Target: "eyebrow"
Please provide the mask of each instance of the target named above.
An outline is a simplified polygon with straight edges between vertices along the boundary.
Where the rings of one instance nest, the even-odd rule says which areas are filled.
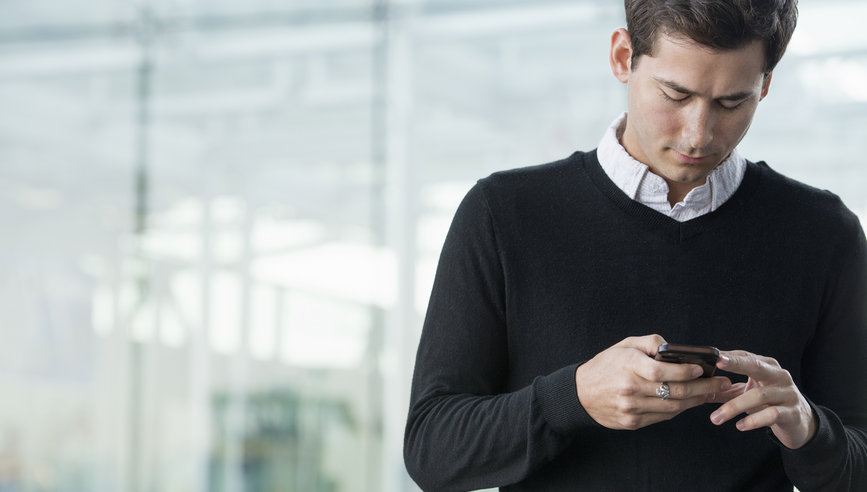
[[[654,80],[660,84],[680,93],[690,95],[697,95],[697,93],[686,88],[680,85],[675,82],[660,78],[661,77],[653,77]],[[732,101],[738,101],[750,98],[755,95],[755,91],[744,91],[716,98],[717,100]]]

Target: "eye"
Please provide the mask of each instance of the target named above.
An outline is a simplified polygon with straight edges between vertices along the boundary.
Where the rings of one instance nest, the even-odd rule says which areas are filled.
[[[724,110],[729,111],[734,111],[740,108],[743,101],[718,101],[719,106],[723,108]]]
[[[689,96],[687,95],[679,95],[679,94],[675,96],[669,95],[666,91],[662,90],[664,91],[660,91],[661,94],[664,99],[670,102],[682,102],[686,100]]]

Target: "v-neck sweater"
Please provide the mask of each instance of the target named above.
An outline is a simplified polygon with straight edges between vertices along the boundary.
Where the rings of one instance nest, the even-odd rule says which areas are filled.
[[[417,354],[404,452],[408,472],[424,490],[471,490],[494,487],[507,491],[614,490],[791,491],[793,482],[800,490],[867,490],[867,268],[867,244],[858,219],[834,195],[788,179],[761,163],[749,163],[740,188],[718,210],[681,223],[630,199],[604,173],[593,151],[545,165],[496,173],[476,184],[459,207],[443,248]],[[725,350],[745,350],[776,359],[790,374],[819,417],[817,435],[798,451],[786,448],[767,431],[738,432],[733,421],[715,427],[708,417],[720,405],[708,404],[687,410],[671,420],[628,432],[603,428],[584,411],[577,396],[574,377],[577,366],[627,337],[660,333],[668,342],[715,346]],[[728,374],[735,383],[746,378]]]

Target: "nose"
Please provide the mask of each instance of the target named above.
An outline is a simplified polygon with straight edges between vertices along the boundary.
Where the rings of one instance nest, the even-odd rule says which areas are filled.
[[[713,117],[708,108],[700,107],[686,115],[686,120],[683,126],[683,138],[695,149],[702,149],[708,146],[713,139]]]

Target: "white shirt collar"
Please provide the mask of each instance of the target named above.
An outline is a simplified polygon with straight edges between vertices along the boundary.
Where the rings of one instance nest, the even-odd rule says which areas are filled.
[[[650,172],[648,166],[638,161],[628,154],[619,141],[626,126],[627,113],[623,112],[612,124],[606,132],[597,149],[597,155],[602,168],[613,182],[632,199],[679,221],[683,222],[715,210],[733,195],[742,181],[746,170],[746,160],[740,156],[736,149],[708,175],[706,183],[691,190],[683,201],[672,207],[668,201],[668,186],[663,178]]]

